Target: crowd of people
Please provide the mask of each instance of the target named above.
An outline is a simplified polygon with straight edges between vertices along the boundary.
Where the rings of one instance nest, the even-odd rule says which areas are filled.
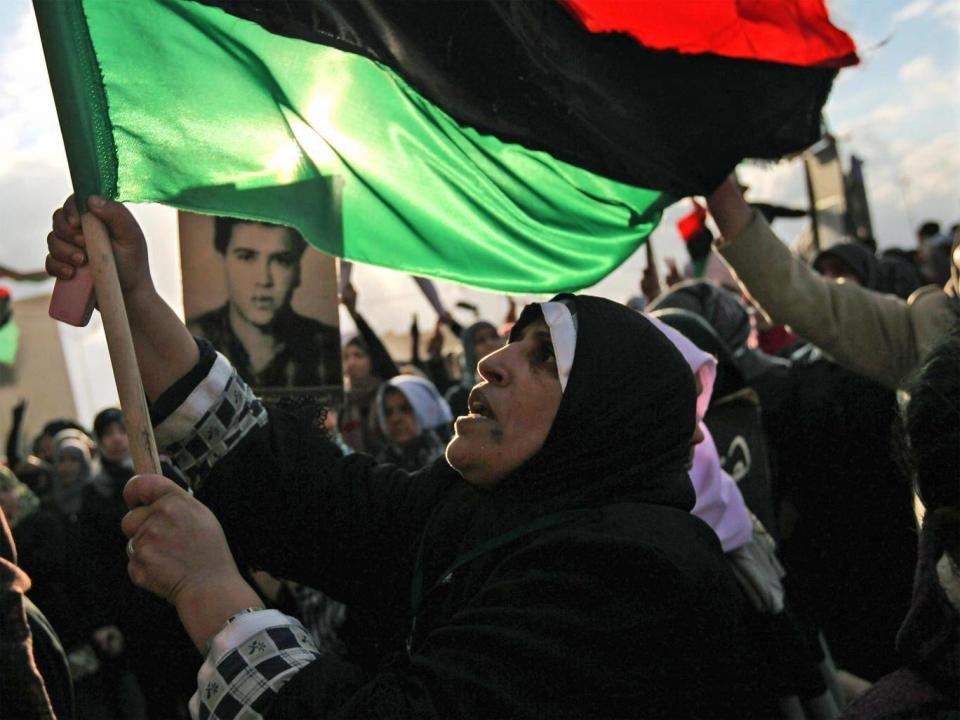
[[[720,237],[662,288],[648,272],[640,297],[625,303],[570,293],[464,327],[444,316],[424,343],[414,329],[410,358],[394,359],[359,310],[357,294],[348,284],[342,299],[358,330],[342,344],[343,403],[323,416],[262,402],[209,341],[194,337],[153,290],[142,232],[123,206],[107,201],[89,205],[112,231],[143,382],[164,459],[163,476],[133,476],[123,415],[114,407],[98,413],[89,430],[71,419],[49,421],[25,450],[26,403],[16,406],[0,484],[3,532],[3,717],[145,718],[464,717],[939,718],[960,705],[960,229],[924,223],[915,250],[878,252],[868,241],[825,248],[810,264],[791,254],[731,178],[706,199]],[[76,207],[71,200],[54,215],[47,269],[55,277],[71,277],[82,241]],[[456,364],[443,352],[445,333],[461,340]]]

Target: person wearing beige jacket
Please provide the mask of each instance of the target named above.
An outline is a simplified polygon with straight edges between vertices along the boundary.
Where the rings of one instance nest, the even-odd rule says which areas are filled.
[[[919,289],[906,301],[892,295],[877,293],[850,282],[835,282],[823,277],[791,252],[775,234],[762,216],[751,208],[743,198],[735,180],[731,176],[706,199],[722,236],[716,245],[721,256],[758,307],[773,323],[789,325],[793,332],[820,348],[842,366],[890,388],[897,388],[907,376],[921,364],[939,338],[960,321],[960,245],[955,242],[951,252],[951,277],[943,288],[931,285]]]

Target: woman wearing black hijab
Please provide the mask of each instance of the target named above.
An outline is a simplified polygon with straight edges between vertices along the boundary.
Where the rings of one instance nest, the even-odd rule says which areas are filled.
[[[689,514],[695,495],[685,471],[695,438],[695,386],[689,367],[671,343],[643,317],[616,303],[596,298],[568,296],[526,309],[506,346],[484,358],[468,415],[458,418],[446,456],[413,475],[360,454],[344,457],[310,420],[268,411],[210,346],[197,343],[152,287],[142,233],[123,206],[107,201],[93,206],[110,227],[143,382],[155,416],[157,437],[195,484],[196,499],[161,476],[139,476],[126,485],[129,570],[134,581],[172,601],[195,644],[207,652],[191,707],[193,717],[592,717],[771,717],[776,711],[754,694],[743,629],[746,606],[712,529]],[[366,614],[367,655],[352,662],[320,655],[298,621],[263,607],[237,571],[231,549],[244,564],[314,587]],[[72,261],[78,224],[71,204],[58,217],[47,267],[55,274]]]
[[[354,663],[314,655],[305,637],[266,699],[230,682],[249,661],[242,650],[298,627],[275,611],[250,612],[215,636],[193,705],[226,718],[239,697],[268,717],[362,716],[511,717],[732,717],[767,716],[750,687],[742,630],[744,605],[710,528],[688,514],[695,500],[686,471],[694,428],[694,387],[689,369],[670,343],[642,317],[609,301],[583,297],[546,305],[576,321],[574,356],[555,357],[557,329],[543,321],[540,306],[532,306],[520,317],[508,347],[481,362],[482,381],[470,402],[474,414],[460,418],[447,456],[463,478],[443,459],[413,475],[358,455],[339,460],[330,444],[290,418],[258,411],[263,420],[207,473],[196,474],[198,496],[211,507],[244,562],[316,587],[345,602],[365,618],[371,656]],[[557,385],[555,417],[537,421],[548,431],[540,447],[503,477],[496,476],[521,456],[538,427],[524,409],[546,407],[535,383]],[[134,533],[134,559],[155,557],[165,549]],[[145,562],[133,576],[159,590],[162,572]],[[201,359],[215,375],[225,363]],[[244,405],[255,409],[257,401],[244,389]],[[483,452],[502,433],[498,453]],[[524,363],[530,364],[528,383],[520,388]],[[145,484],[130,495],[151,499]],[[283,528],[263,532],[279,518]]]

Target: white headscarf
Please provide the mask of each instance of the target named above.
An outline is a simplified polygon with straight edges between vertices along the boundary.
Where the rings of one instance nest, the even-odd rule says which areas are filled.
[[[549,301],[540,304],[544,319],[549,328],[562,391],[565,391],[572,367],[575,354],[577,334],[576,319],[565,301]]]
[[[378,391],[376,406],[381,429],[386,435],[386,421],[383,409],[384,394],[390,387],[402,392],[414,411],[419,433],[453,423],[453,416],[449,405],[430,381],[416,376],[408,375],[399,375],[382,384]]]

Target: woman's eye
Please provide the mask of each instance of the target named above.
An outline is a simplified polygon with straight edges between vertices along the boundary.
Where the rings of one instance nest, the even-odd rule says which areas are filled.
[[[547,364],[555,361],[555,354],[551,345],[547,344],[541,344],[535,356],[538,363],[541,364]]]

